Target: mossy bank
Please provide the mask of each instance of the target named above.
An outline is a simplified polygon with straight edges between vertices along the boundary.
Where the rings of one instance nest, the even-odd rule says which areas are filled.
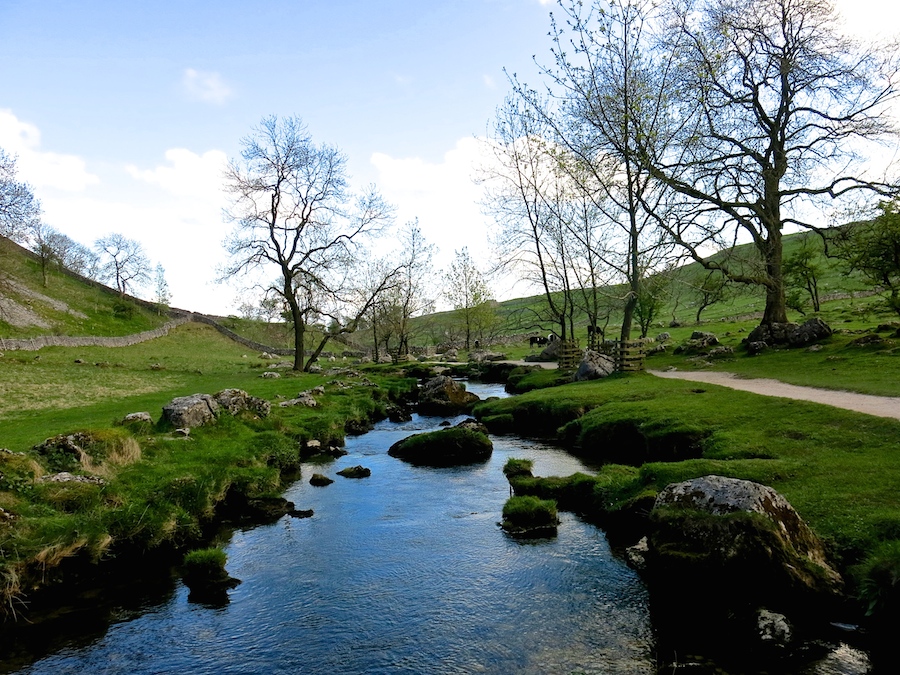
[[[900,477],[900,422],[858,414],[816,404],[758,396],[714,386],[659,379],[645,373],[535,390],[517,397],[483,403],[475,408],[475,415],[494,431],[553,436],[574,452],[602,466],[596,476],[534,477],[524,474],[509,476],[516,493],[556,500],[560,507],[581,513],[606,527],[612,540],[626,546],[636,542],[646,526],[647,516],[659,491],[672,483],[711,474],[757,481],[782,493],[826,544],[829,553],[847,579],[860,616],[868,610],[874,619],[897,614],[896,565],[896,552],[900,536],[900,505],[896,498]]]
[[[341,368],[317,376],[282,370],[280,379],[260,379],[259,361],[204,329],[188,327],[180,331],[180,348],[195,348],[196,362],[206,366],[208,374],[184,372],[174,364],[181,359],[173,349],[179,336],[112,352],[122,365],[108,370],[84,362],[82,350],[42,350],[41,359],[13,357],[5,375],[27,374],[5,386],[35,397],[30,416],[14,410],[0,425],[0,590],[4,619],[28,612],[31,601],[52,601],[56,589],[90,579],[118,564],[156,564],[160,560],[174,560],[187,549],[205,543],[223,522],[241,524],[298,512],[278,497],[298,477],[301,458],[338,449],[348,431],[360,431],[384,416],[391,401],[409,394],[416,381]],[[268,416],[249,409],[232,414],[223,408],[213,422],[181,433],[161,417],[161,408],[172,396],[195,392],[214,394],[222,385],[241,387],[272,406]],[[62,405],[56,398],[40,401],[35,393],[50,381],[84,369],[103,372],[99,382],[125,387],[146,373],[150,392],[111,398],[98,393],[86,379],[83,406]],[[140,354],[148,348],[169,367],[159,371],[149,370]],[[297,403],[299,391],[313,391],[313,405]],[[126,414],[149,411],[150,417],[124,422]],[[59,436],[57,443],[43,444],[46,438]]]

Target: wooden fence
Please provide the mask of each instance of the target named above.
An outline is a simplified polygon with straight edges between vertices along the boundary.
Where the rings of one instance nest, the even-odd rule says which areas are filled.
[[[615,363],[615,368],[617,372],[635,372],[644,370],[644,363],[646,352],[646,346],[644,342],[640,340],[631,340],[627,341],[617,340],[604,341],[602,352],[614,357]]]
[[[573,370],[579,367],[583,353],[577,340],[563,340],[560,345],[558,355],[558,368],[563,369],[569,369]]]

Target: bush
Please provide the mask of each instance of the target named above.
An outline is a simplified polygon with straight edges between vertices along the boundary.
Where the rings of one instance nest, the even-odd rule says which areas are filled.
[[[900,539],[883,543],[859,566],[853,571],[860,580],[858,594],[866,609],[867,615],[875,618],[881,623],[894,626],[900,617]]]

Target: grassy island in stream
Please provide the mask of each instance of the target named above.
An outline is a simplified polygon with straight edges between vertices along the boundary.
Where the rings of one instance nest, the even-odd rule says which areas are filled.
[[[623,524],[633,537],[635,524],[647,513],[657,492],[668,484],[710,474],[747,479],[768,485],[783,494],[827,545],[839,565],[865,603],[883,607],[897,602],[897,579],[900,575],[900,421],[864,415],[818,404],[755,395],[714,386],[637,374],[535,390],[512,398],[483,403],[475,408],[475,415],[491,427],[493,419],[502,429],[524,434],[553,435],[591,461],[607,462],[596,476],[545,477],[509,476],[517,492],[556,500],[560,507],[581,512],[613,528]]]
[[[45,348],[37,352],[7,352],[0,357],[0,524],[0,592],[4,617],[22,611],[33,591],[95,568],[101,560],[183,551],[202,542],[226,510],[231,518],[234,504],[279,495],[296,474],[306,441],[318,439],[323,447],[342,444],[346,427],[362,427],[383,416],[390,397],[406,393],[416,382],[379,374],[363,375],[348,368],[320,375],[293,372],[280,367],[278,379],[261,379],[260,374],[273,365],[207,326],[185,323],[165,337],[125,348]],[[197,393],[212,394],[235,386],[272,403],[272,412],[264,419],[246,411],[233,417],[224,411],[212,425],[192,429],[188,438],[179,438],[161,420],[161,408],[174,397]],[[53,436],[78,432],[88,457],[79,462],[69,457],[39,454],[32,447]],[[315,408],[302,406],[278,407],[278,403],[319,385],[325,386]],[[43,483],[42,476],[63,470],[102,478],[102,482]],[[126,414],[149,411],[154,423],[121,424]]]

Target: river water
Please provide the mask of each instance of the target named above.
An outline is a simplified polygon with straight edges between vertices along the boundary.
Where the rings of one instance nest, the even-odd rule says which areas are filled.
[[[560,449],[534,441],[495,436],[493,457],[484,464],[440,469],[411,466],[386,454],[391,444],[410,434],[437,427],[442,418],[415,417],[409,424],[379,423],[373,431],[347,440],[348,455],[328,465],[303,466],[303,477],[284,495],[302,509],[313,509],[316,515],[307,519],[283,518],[273,525],[234,532],[226,546],[229,574],[243,581],[220,607],[193,603],[181,583],[138,607],[113,610],[101,628],[55,643],[51,653],[9,672],[60,675],[66,673],[261,673],[588,673],[625,674],[654,672],[654,645],[646,592],[637,575],[612,553],[601,530],[563,512],[557,538],[521,542],[509,537],[497,525],[510,488],[501,470],[508,457],[533,459],[535,475],[566,475],[591,469]],[[360,464],[372,470],[369,479],[346,479],[335,475],[339,469]],[[317,488],[307,484],[313,471],[334,477],[333,485]],[[473,384],[468,388],[483,397],[503,393],[500,387]]]

